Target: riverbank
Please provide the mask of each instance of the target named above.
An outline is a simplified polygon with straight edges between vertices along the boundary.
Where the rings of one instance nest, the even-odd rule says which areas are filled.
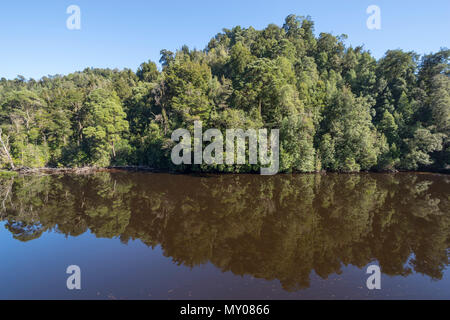
[[[196,173],[200,174],[204,173],[215,174],[233,174],[233,172],[226,173],[224,172],[210,172],[188,171],[183,172],[164,169],[159,169],[146,166],[111,166],[107,167],[82,167],[72,168],[68,167],[62,168],[50,168],[52,167],[34,168],[24,167],[13,170],[0,170],[0,177],[9,177],[18,175],[37,174],[51,175],[56,174],[90,174],[98,172],[142,172],[165,173],[189,174]],[[376,171],[344,172],[333,172],[327,171],[307,172],[310,173],[319,173],[323,174],[330,173],[353,174],[364,173],[389,173],[406,172],[431,173],[450,174],[450,169],[426,169],[428,170],[406,171],[407,170],[401,171]]]
[[[63,168],[53,168],[49,167],[37,168],[30,168],[28,167],[18,168],[14,170],[6,171],[1,171],[6,173],[9,172],[12,174],[16,173],[17,174],[90,174],[98,172],[116,172],[120,171],[151,172],[163,172],[165,171],[145,166],[112,166],[110,167],[83,167],[71,168],[67,167]]]

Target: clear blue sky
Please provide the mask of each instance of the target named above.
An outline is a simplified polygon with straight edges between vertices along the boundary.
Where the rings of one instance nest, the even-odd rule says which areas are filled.
[[[130,68],[134,70],[144,61],[150,59],[157,62],[159,58],[159,51],[164,48],[173,51],[185,44],[192,48],[203,49],[211,38],[225,27],[230,28],[237,25],[245,27],[252,26],[259,29],[270,23],[281,25],[288,14],[310,15],[315,22],[315,33],[326,32],[348,35],[347,43],[354,46],[364,44],[378,59],[389,49],[413,50],[422,54],[436,51],[443,47],[450,47],[450,0],[409,1],[401,0],[310,0],[238,0],[165,1],[141,0],[75,0],[33,1],[15,0],[0,2],[0,77],[14,78],[19,74],[29,78],[37,78],[51,74],[65,74],[89,67]],[[366,8],[373,3],[381,8],[381,30],[368,30],[366,26]],[[81,8],[81,30],[70,30],[66,29],[67,7],[73,3]]]

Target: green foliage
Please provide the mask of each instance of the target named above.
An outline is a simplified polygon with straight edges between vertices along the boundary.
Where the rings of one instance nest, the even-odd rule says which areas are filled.
[[[380,153],[380,140],[372,123],[372,119],[370,111],[370,104],[366,98],[355,98],[349,89],[344,87],[341,91],[336,92],[325,112],[325,116],[322,122],[322,127],[321,131],[327,135],[323,141],[322,151],[325,156],[324,164],[333,170],[348,172],[363,170],[368,170],[377,164],[377,158]],[[324,148],[332,148],[330,151]]]
[[[126,120],[126,115],[122,108],[121,102],[115,92],[109,92],[103,89],[96,89],[89,94],[85,104],[86,114],[85,125],[83,129],[83,133],[87,147],[89,158],[93,160],[93,163],[99,166],[108,166],[111,162],[111,155],[113,160],[116,158],[118,147],[120,151],[124,147],[123,138],[123,133],[128,130],[128,123]]]
[[[151,61],[147,61],[149,62],[143,63],[141,64],[136,73],[136,75],[141,81],[150,82],[154,81],[158,78],[159,74],[157,67],[155,63]]]
[[[160,168],[173,168],[170,160],[171,134],[177,128],[192,129],[194,120],[201,120],[204,128],[280,129],[280,162],[282,171],[329,171],[450,169],[450,74],[448,49],[419,57],[416,53],[390,49],[378,62],[364,47],[346,47],[344,35],[337,36],[327,33],[314,34],[314,24],[309,17],[289,15],[281,27],[271,24],[262,30],[237,26],[217,34],[202,51],[192,50],[185,46],[175,52],[161,50],[161,72],[153,61],[143,62],[135,73],[130,70],[88,69],[65,76],[53,76],[27,80],[20,76],[13,80],[1,79],[0,84],[0,126],[3,143],[0,147],[0,166],[6,167],[144,165]],[[247,165],[241,166],[182,166],[180,170],[247,172],[257,171],[260,167]]]

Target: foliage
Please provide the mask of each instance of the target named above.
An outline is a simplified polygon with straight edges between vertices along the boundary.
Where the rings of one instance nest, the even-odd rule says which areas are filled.
[[[5,167],[144,165],[160,168],[174,168],[170,161],[171,133],[178,128],[192,129],[194,120],[202,120],[204,130],[213,127],[223,130],[235,128],[280,129],[280,169],[286,172],[296,171],[307,172],[322,170],[333,171],[450,169],[450,86],[449,49],[444,49],[421,57],[413,52],[390,50],[378,61],[363,47],[349,47],[345,45],[346,34],[337,36],[327,33],[314,34],[314,24],[309,17],[289,15],[281,27],[271,24],[262,30],[237,26],[223,31],[212,38],[204,50],[192,50],[185,46],[175,52],[161,50],[161,71],[153,61],[143,62],[136,72],[129,70],[89,69],[64,76],[52,76],[27,80],[20,76],[13,80],[0,79],[0,126],[1,130],[0,165]],[[243,172],[260,170],[258,165],[193,166],[175,168],[181,170]]]

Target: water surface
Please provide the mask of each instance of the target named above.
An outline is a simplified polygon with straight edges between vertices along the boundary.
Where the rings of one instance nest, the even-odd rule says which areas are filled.
[[[0,179],[0,299],[76,299],[80,298],[117,299],[340,299],[400,298],[450,299],[450,274],[448,270],[450,241],[450,177],[445,175],[410,173],[389,174],[321,175],[214,175],[200,176],[142,173],[102,173],[84,175],[24,176]],[[70,291],[66,287],[66,267],[77,264],[82,269],[82,289]],[[367,267],[373,263],[381,267],[381,290],[367,290]]]

